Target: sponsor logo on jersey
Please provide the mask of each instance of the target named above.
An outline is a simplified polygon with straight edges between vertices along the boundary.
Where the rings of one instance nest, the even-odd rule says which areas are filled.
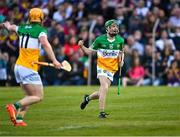
[[[102,57],[110,57],[111,58],[112,57],[113,58],[118,56],[119,52],[119,50],[111,50],[102,49],[98,50],[98,55]]]
[[[25,29],[31,29],[33,27],[31,26],[25,26]]]

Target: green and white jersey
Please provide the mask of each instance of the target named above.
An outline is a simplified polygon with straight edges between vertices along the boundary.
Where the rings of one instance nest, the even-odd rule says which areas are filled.
[[[26,24],[18,26],[16,31],[19,36],[19,46],[20,50],[19,52],[19,56],[16,62],[16,64],[21,65],[34,70],[37,71],[38,67],[36,64],[32,65],[32,62],[37,62],[40,54],[40,51],[41,45],[39,41],[39,37],[43,36],[47,36],[47,30],[38,23],[33,23],[29,24]]]
[[[97,51],[97,66],[102,69],[107,70],[114,73],[115,72],[118,70],[118,56],[120,51],[122,51],[124,44],[124,39],[121,37],[117,35],[116,35],[114,40],[112,41],[108,40],[107,33],[96,38],[94,42],[93,43],[90,48]]]

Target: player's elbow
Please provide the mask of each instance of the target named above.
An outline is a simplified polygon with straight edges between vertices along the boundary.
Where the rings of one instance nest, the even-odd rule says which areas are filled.
[[[40,43],[41,43],[41,44],[44,48],[47,47],[48,47],[48,43],[47,42],[42,40]]]

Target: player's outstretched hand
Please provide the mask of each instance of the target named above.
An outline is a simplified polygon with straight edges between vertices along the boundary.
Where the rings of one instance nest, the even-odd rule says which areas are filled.
[[[84,41],[83,40],[79,40],[78,43],[78,44],[81,48],[84,44]]]
[[[55,60],[54,62],[53,60],[53,64],[56,69],[60,69],[62,66],[62,65],[59,61]]]
[[[9,21],[7,21],[3,23],[2,24],[3,29],[4,27],[8,29],[11,25]]]

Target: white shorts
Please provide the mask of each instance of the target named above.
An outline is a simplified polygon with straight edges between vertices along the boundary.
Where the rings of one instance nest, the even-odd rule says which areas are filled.
[[[97,66],[97,78],[99,78],[99,76],[104,76],[108,78],[109,79],[111,80],[109,81],[113,81],[114,73],[107,71],[108,70],[103,70],[103,69]]]
[[[24,67],[20,65],[18,65],[16,64],[14,68],[15,77],[17,82],[17,83],[28,84],[33,84],[42,85],[42,82],[40,77],[38,73],[39,72],[33,71],[33,70],[26,67]]]

